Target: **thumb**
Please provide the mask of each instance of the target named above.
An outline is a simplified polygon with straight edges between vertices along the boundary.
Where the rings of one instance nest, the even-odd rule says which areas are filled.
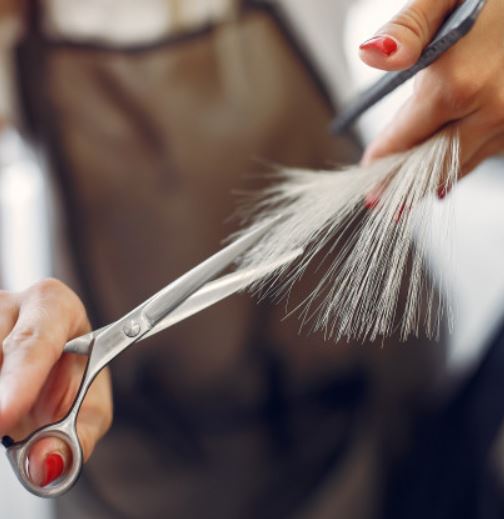
[[[459,4],[459,0],[411,0],[403,10],[377,32],[374,36],[360,45],[360,57],[367,64],[372,67],[385,70],[399,70],[407,68],[416,63],[425,47],[429,44],[450,12]]]
[[[31,449],[29,455],[29,470],[30,478],[35,485],[42,486],[46,486],[61,477],[72,462],[72,455],[70,449],[63,440],[55,437],[50,437],[39,440]]]
[[[56,437],[47,437],[36,442],[30,450],[28,461],[30,479],[35,484],[42,487],[47,486],[67,472],[73,462],[72,453],[69,446],[62,440]],[[78,418],[77,430],[80,444],[82,448],[84,461],[88,460],[98,440],[102,437],[109,426],[109,422],[101,410],[89,406],[83,408]]]

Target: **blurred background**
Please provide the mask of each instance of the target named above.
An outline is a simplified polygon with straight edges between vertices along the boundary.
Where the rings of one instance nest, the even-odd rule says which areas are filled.
[[[197,227],[206,235],[198,238],[211,250],[231,229],[219,227],[233,209],[230,193],[248,173],[257,173],[256,159],[313,168],[358,161],[360,150],[387,122],[411,91],[409,83],[364,116],[355,134],[335,143],[326,133],[327,123],[340,106],[380,75],[359,62],[356,48],[404,4],[402,0],[281,0],[251,3],[243,12],[232,0],[49,0],[29,3],[21,14],[16,3],[0,2],[0,119],[0,278],[3,289],[20,290],[51,274],[66,280],[83,298],[96,325],[119,315],[202,255],[190,242]],[[237,390],[241,402],[219,407],[236,385],[233,376],[218,390],[201,415],[195,403],[218,380],[243,371],[232,346],[220,356],[231,361],[207,360],[197,339],[184,328],[164,340],[175,345],[165,372],[158,366],[165,353],[146,358],[131,356],[115,371],[117,426],[74,493],[57,504],[31,497],[16,481],[3,455],[0,459],[0,515],[15,518],[90,517],[417,517],[404,511],[410,506],[420,514],[428,500],[442,518],[467,502],[451,496],[457,479],[448,468],[439,490],[430,494],[424,479],[419,482],[396,460],[434,459],[447,446],[415,449],[413,408],[455,401],[460,408],[484,411],[489,388],[468,404],[457,402],[469,385],[501,324],[504,299],[504,187],[503,160],[495,157],[455,189],[457,270],[446,273],[445,250],[430,250],[433,269],[449,274],[458,314],[453,333],[438,344],[393,344],[348,354],[328,352],[327,347],[308,344],[294,332],[275,331],[263,314],[258,323],[271,334],[257,337],[262,355],[249,387]],[[255,377],[262,378],[264,365],[274,391],[304,402],[283,425],[271,427],[280,445],[306,446],[308,459],[255,463],[264,454],[262,422],[216,440],[215,430],[225,429],[227,412],[235,422],[239,405],[256,401]],[[500,410],[491,409],[493,435],[484,435],[484,456],[491,457],[494,494],[479,493],[468,517],[497,518],[501,507],[502,462],[499,436]],[[142,437],[131,423],[144,422],[177,453],[140,451],[132,461],[120,456]],[[169,410],[167,421],[184,423],[182,428],[150,422],[144,401],[132,398],[140,389],[148,400],[163,390],[170,397],[157,403]],[[322,381],[332,381],[324,396],[333,403],[314,412],[305,396]],[[132,281],[126,294],[124,285],[140,263],[158,275]],[[161,234],[181,250],[165,270],[170,246],[157,253]],[[218,499],[221,486],[240,496],[244,487],[255,489],[253,496]],[[439,425],[439,437],[447,441],[458,434],[453,422]],[[397,483],[395,470],[413,480],[411,495]],[[164,457],[177,468],[166,474],[151,457]],[[240,323],[251,310],[240,298],[235,316]],[[271,413],[289,413],[268,397]],[[464,482],[471,482],[481,468],[479,459]],[[209,340],[220,341],[216,325],[210,325]],[[223,452],[236,461],[236,467],[222,465]],[[123,477],[129,466],[135,466],[138,478]],[[427,414],[435,432],[441,417]],[[194,460],[200,448],[209,468]],[[139,215],[126,218],[129,206],[137,206]],[[294,429],[293,438],[283,436],[283,426]],[[150,379],[174,382],[150,387]],[[304,470],[313,475],[309,483],[299,476]],[[257,487],[254,478],[264,478],[264,489]],[[308,496],[302,506],[292,495]],[[315,451],[307,438],[325,447]],[[211,427],[201,416],[214,415]],[[191,508],[193,500],[205,503],[201,508]],[[207,225],[208,214],[216,221],[214,228]],[[462,443],[454,458],[468,447]],[[390,494],[404,497],[396,504]],[[269,493],[287,496],[278,501]],[[308,420],[321,427],[305,427]],[[318,435],[327,422],[327,434]],[[296,342],[301,348],[282,346]],[[241,476],[251,466],[249,478]]]

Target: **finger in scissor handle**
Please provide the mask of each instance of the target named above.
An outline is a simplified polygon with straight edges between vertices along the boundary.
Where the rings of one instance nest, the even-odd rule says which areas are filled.
[[[42,425],[59,420],[68,413],[79,387],[87,359],[73,355],[62,355],[63,348],[68,338],[81,334],[89,329],[85,310],[77,296],[67,287],[57,280],[47,279],[20,293],[0,292],[0,341],[2,345],[0,356],[0,435],[10,435],[18,441]],[[110,426],[112,415],[109,374],[104,370],[96,379],[87,396],[78,418],[78,428],[85,459],[89,457],[95,444]],[[29,472],[35,484],[49,483],[67,470],[70,460],[65,443],[58,439],[41,439],[41,445],[32,445],[33,451],[26,453],[30,457]]]
[[[40,497],[56,497],[68,491],[76,482],[81,472],[83,461],[83,454],[75,426],[75,415],[71,414],[69,416],[56,424],[51,424],[35,432],[23,441],[15,443],[7,448],[7,456],[17,477],[27,490]],[[53,460],[48,473],[34,474],[32,466],[37,459],[39,457],[40,466],[44,466],[48,459]],[[47,449],[51,450],[53,458],[47,458]]]

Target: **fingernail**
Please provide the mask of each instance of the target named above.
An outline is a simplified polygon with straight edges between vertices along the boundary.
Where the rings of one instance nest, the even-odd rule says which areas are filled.
[[[369,210],[376,208],[380,200],[379,196],[370,194],[369,194],[365,196],[364,204],[365,208]]]
[[[388,36],[376,36],[361,44],[359,48],[362,50],[369,50],[376,51],[388,57],[395,53],[398,49],[398,45],[395,40]]]
[[[64,466],[64,461],[62,456],[58,453],[51,453],[45,458],[44,463],[44,477],[42,485],[44,487],[48,485],[57,479],[63,474]]]
[[[449,193],[451,189],[451,186],[441,186],[438,188],[437,195],[439,200],[443,200]]]

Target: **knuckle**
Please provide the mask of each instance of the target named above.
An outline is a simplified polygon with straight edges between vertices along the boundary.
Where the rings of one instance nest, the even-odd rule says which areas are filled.
[[[425,3],[419,2],[413,0],[401,11],[400,11],[392,21],[392,24],[397,25],[411,32],[414,37],[421,41],[422,45],[426,45],[432,38],[432,36],[438,29],[438,24],[437,17],[428,12]],[[447,14],[452,11],[459,2],[459,0],[438,0],[435,9],[441,9],[443,13]]]
[[[419,100],[429,96],[434,111],[453,116],[464,115],[473,110],[479,100],[480,88],[478,82],[467,78],[460,78],[448,76],[440,76],[434,73],[429,73],[419,77],[415,84],[414,95]]]
[[[42,345],[44,345],[44,354],[47,355],[52,356],[54,361],[60,356],[58,350],[55,346],[56,342],[49,331],[41,328],[35,325],[33,325],[13,330],[4,340],[2,346],[4,354],[11,354],[17,350],[23,350],[24,353],[28,355]]]
[[[13,330],[10,335],[4,339],[3,344],[3,351],[7,354],[11,353],[21,347],[29,348],[40,339],[40,332],[34,327],[28,327],[21,329]]]
[[[399,13],[394,19],[392,23],[406,29],[412,33],[415,37],[423,42],[427,42],[430,38],[431,29],[430,26],[429,21],[422,9],[415,5],[411,5]]]
[[[55,305],[69,321],[81,331],[89,328],[89,323],[86,311],[82,302],[74,291],[60,280],[53,278],[46,278],[33,285],[29,290],[29,296],[45,305],[50,300],[54,309]]]
[[[54,278],[46,278],[40,281],[39,281],[32,286],[30,290],[37,295],[43,297],[51,296],[55,294],[59,294],[64,293],[69,290],[64,283]]]
[[[449,106],[453,111],[465,113],[473,108],[478,98],[479,89],[475,82],[468,80],[459,80],[454,83],[452,88],[446,93],[446,100]]]

